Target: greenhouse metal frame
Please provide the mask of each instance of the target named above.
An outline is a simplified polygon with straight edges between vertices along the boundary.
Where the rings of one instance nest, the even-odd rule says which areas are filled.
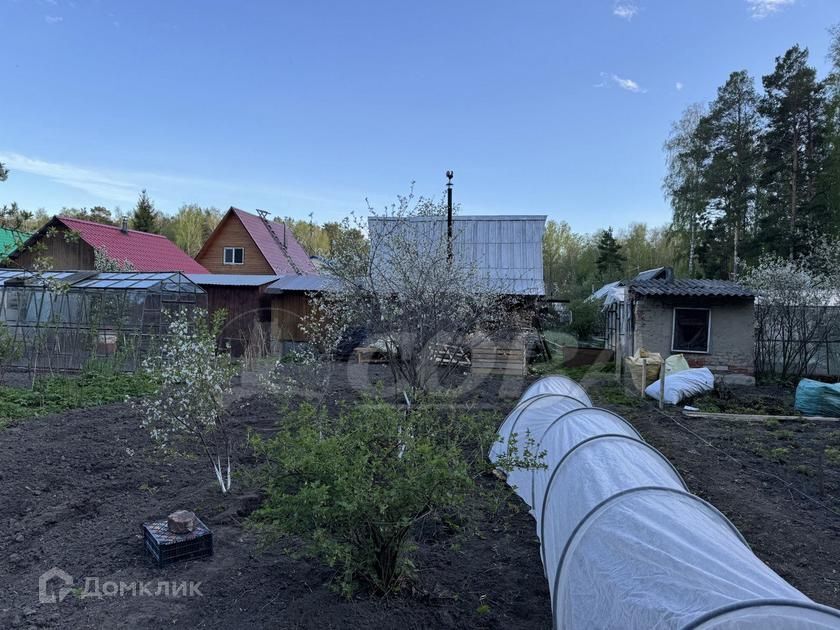
[[[78,371],[92,360],[109,360],[118,370],[133,371],[165,333],[170,316],[180,309],[207,309],[207,296],[203,289],[178,272],[127,272],[59,271],[33,272],[0,268],[0,319],[5,327],[6,342],[17,350],[8,367],[39,371]]]
[[[504,456],[511,441],[522,443],[525,435],[537,445],[532,450],[545,453],[544,468],[506,470],[507,481],[531,508],[541,545],[541,556],[550,592],[555,629],[621,628],[634,629],[828,630],[840,628],[840,611],[813,602],[757,558],[735,526],[712,505],[689,492],[679,472],[624,419],[611,411],[595,408],[579,384],[563,376],[547,376],[531,385],[499,428],[500,441],[492,446],[489,459],[497,461]]]

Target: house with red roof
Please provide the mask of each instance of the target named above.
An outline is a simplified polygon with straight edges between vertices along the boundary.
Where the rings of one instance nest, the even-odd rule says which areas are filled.
[[[257,339],[265,340],[268,351],[283,352],[297,344],[308,340],[300,321],[309,313],[312,293],[322,290],[324,281],[308,254],[285,224],[269,220],[264,212],[256,215],[231,206],[196,256],[196,261],[211,272],[205,275],[192,274],[188,277],[207,292],[209,311],[225,309],[226,317],[220,338],[236,354],[240,354]],[[258,338],[254,334],[259,328],[261,332]]]
[[[317,275],[318,271],[307,253],[284,223],[278,223],[261,216],[231,207],[195,257],[196,261],[214,274],[292,275]]]
[[[45,266],[57,270],[95,270],[95,254],[97,250],[112,260],[121,264],[128,263],[135,270],[141,272],[163,272],[208,273],[205,268],[164,236],[128,229],[125,223],[120,227],[62,216],[55,216],[44,226],[32,235],[15,251],[9,257],[15,266],[25,269]]]

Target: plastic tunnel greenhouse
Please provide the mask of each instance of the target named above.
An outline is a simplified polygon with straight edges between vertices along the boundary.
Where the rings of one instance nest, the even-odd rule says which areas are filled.
[[[816,604],[785,581],[756,557],[733,524],[710,504],[689,492],[678,472],[662,454],[646,443],[628,422],[612,412],[591,406],[590,399],[578,384],[562,376],[548,376],[532,384],[499,428],[500,442],[495,443],[489,455],[494,462],[505,453],[513,435],[520,444],[526,435],[546,454],[545,469],[508,471],[507,481],[530,507],[536,520],[544,570],[549,584],[555,629],[619,628],[789,630],[840,629],[840,611]]]

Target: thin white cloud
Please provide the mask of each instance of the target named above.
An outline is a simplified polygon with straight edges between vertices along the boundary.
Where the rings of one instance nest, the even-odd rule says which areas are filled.
[[[347,193],[341,197],[333,197],[290,187],[268,186],[257,183],[225,182],[197,177],[189,177],[137,171],[113,171],[42,160],[17,153],[0,151],[0,160],[12,173],[16,171],[42,177],[52,181],[84,192],[94,197],[89,203],[102,200],[120,203],[134,203],[141,189],[147,189],[157,200],[164,201],[163,196],[180,194],[185,190],[195,190],[204,193],[212,192],[234,203],[242,193],[243,186],[252,194],[294,204],[311,204],[327,206],[344,206],[364,197],[356,193]]]
[[[596,88],[607,88],[610,84],[614,84],[627,91],[634,93],[646,93],[647,89],[643,88],[634,80],[627,78],[623,78],[615,74],[610,74],[602,72],[601,77],[602,81],[592,86]]]
[[[45,15],[45,21],[49,24],[57,24],[62,22],[64,17],[58,16],[47,15],[46,17]]]
[[[678,91],[682,91],[684,87],[684,85],[682,82],[678,81],[675,84],[675,89]]]
[[[139,189],[136,183],[104,172],[66,164],[50,162],[28,157],[17,153],[0,154],[0,161],[7,165],[9,169],[44,177],[53,181],[88,193],[100,197],[117,201],[130,201],[136,198]]]
[[[627,2],[616,2],[613,8],[613,15],[620,18],[630,21],[639,12],[639,7],[633,3]]]
[[[763,19],[784,9],[784,8],[795,4],[796,0],[746,0],[750,10],[751,16],[755,19]]]

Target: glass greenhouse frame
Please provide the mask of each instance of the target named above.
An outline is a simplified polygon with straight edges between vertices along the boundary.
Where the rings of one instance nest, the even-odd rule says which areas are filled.
[[[132,372],[165,332],[169,314],[181,309],[207,308],[207,296],[204,290],[179,272],[126,272],[60,271],[34,272],[18,270],[0,269],[0,321],[4,324],[8,346],[20,349],[9,363],[9,367],[41,371],[78,371],[93,359],[111,360],[118,369]]]

